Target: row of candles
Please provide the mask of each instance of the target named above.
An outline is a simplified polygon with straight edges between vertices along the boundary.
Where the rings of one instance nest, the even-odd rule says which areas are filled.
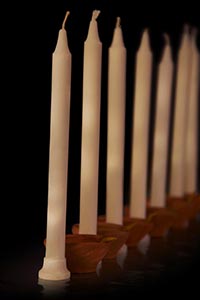
[[[65,279],[71,277],[66,265],[65,247],[68,153],[70,116],[71,64],[71,54],[68,47],[65,25],[69,12],[67,12],[58,36],[56,48],[53,54],[52,69],[51,129],[50,137],[49,176],[46,251],[42,269],[39,272],[39,278],[51,280]],[[190,33],[185,27],[178,55],[178,63],[176,79],[175,107],[172,145],[170,183],[169,195],[175,197],[182,197],[186,194],[192,194],[197,192],[197,138],[198,130],[197,117],[198,105],[199,55],[196,45],[196,36],[195,29]],[[94,10],[89,26],[87,38],[84,45],[82,129],[81,162],[80,215],[79,234],[97,234],[98,216],[97,210],[98,204],[98,177],[101,83],[102,45],[98,33],[97,18],[100,12]],[[120,24],[120,18],[118,17],[114,31],[112,43],[109,49],[108,72],[108,116],[106,204],[106,223],[123,225],[123,214],[124,210],[123,201],[124,153],[125,123],[126,71],[126,49],[123,42],[123,36]],[[129,213],[132,218],[146,219],[147,191],[148,138],[149,128],[151,76],[152,72],[152,54],[149,44],[148,30],[144,30],[139,48],[136,55],[135,84],[133,119],[131,173],[131,183]],[[155,129],[153,148],[153,156],[150,207],[166,207],[166,195],[167,157],[169,138],[170,108],[174,65],[171,55],[170,38],[165,34],[165,45],[158,71],[156,102]]]

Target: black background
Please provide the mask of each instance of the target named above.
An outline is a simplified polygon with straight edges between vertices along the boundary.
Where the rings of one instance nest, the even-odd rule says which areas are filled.
[[[1,223],[2,249],[8,249],[22,243],[44,242],[46,231],[47,196],[48,190],[48,166],[49,144],[51,85],[51,58],[56,44],[58,33],[67,10],[71,12],[66,24],[69,46],[72,56],[72,76],[69,150],[67,232],[71,231],[71,225],[79,221],[80,165],[82,90],[83,53],[83,44],[86,37],[92,10],[97,9],[101,10],[98,20],[99,35],[103,45],[102,68],[101,130],[99,177],[99,213],[103,213],[105,208],[106,135],[107,91],[107,51],[110,44],[117,16],[121,16],[121,22],[127,54],[126,136],[125,161],[124,203],[128,202],[130,154],[130,135],[131,131],[133,98],[134,66],[135,53],[139,45],[141,34],[144,28],[149,28],[151,46],[154,56],[150,127],[150,138],[153,134],[153,120],[157,64],[161,56],[163,44],[162,32],[167,32],[171,38],[173,58],[175,64],[183,25],[187,23],[200,29],[199,9],[196,2],[181,3],[162,1],[157,3],[140,1],[117,1],[111,0],[87,1],[76,0],[72,1],[52,1],[43,3],[39,1],[10,3],[2,8],[1,14],[5,19],[2,36],[2,69],[1,118],[2,124],[1,147],[3,151],[1,173],[2,177],[1,210]],[[151,138],[150,140],[149,163],[149,170],[151,165]],[[200,49],[200,39],[198,34],[197,44]],[[173,94],[172,96],[172,113],[173,111]]]

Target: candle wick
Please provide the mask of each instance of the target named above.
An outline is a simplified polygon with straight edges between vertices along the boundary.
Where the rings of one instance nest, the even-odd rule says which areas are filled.
[[[62,25],[62,29],[64,29],[65,28],[65,24],[68,17],[70,13],[71,12],[67,11],[64,19]]]
[[[96,20],[100,13],[100,10],[94,10],[92,15],[92,19],[95,19]]]
[[[117,17],[116,23],[116,27],[120,27],[121,23],[121,21],[120,17]]]

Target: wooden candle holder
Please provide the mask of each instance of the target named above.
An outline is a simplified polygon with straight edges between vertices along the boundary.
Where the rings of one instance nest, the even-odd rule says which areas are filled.
[[[110,230],[116,228],[116,230],[122,231],[127,233],[128,235],[126,242],[126,244],[129,248],[132,247],[136,247],[139,242],[152,230],[153,226],[151,222],[146,220],[133,218],[129,218],[128,216],[124,216],[123,223],[123,225],[121,225],[106,223],[106,220],[105,215],[102,215],[98,217],[98,224],[99,228],[106,228],[107,226],[108,230]]]
[[[120,225],[108,223],[99,222],[97,226],[98,233],[106,238],[107,237],[112,236],[116,237],[116,241],[115,242],[113,241],[112,245],[109,250],[104,259],[113,259],[117,256],[119,251],[123,245],[125,245],[129,236],[129,233],[123,230],[123,227]]]
[[[136,247],[141,240],[148,234],[150,234],[153,228],[153,223],[150,221],[146,219],[124,217],[124,230],[129,232],[129,236],[126,244],[129,248]]]
[[[150,207],[148,203],[147,201],[147,218],[142,221],[148,224],[151,224],[151,229],[150,227],[149,233],[151,237],[162,237],[166,235],[167,234],[175,219],[175,213],[169,210],[164,208],[160,208]],[[126,219],[129,214],[129,207],[127,206],[125,206],[124,211],[126,217]]]
[[[118,252],[124,244],[125,244],[128,237],[128,233],[122,230],[120,225],[110,224],[98,224],[97,229],[97,234],[102,237],[102,241],[105,243],[108,243],[109,247],[107,252],[104,257],[104,259],[113,259],[117,257]],[[74,224],[72,227],[72,231],[74,235],[79,235],[79,224]]]
[[[80,234],[67,234],[66,237],[66,253],[67,263],[69,270],[73,273],[83,273],[96,272],[97,266],[102,260],[105,256],[109,250],[111,243],[112,239],[105,241],[102,236],[98,235]]]
[[[67,261],[67,266],[71,273],[87,273],[96,272],[98,265],[106,255],[112,247],[112,243],[117,239],[114,237],[108,237],[106,238],[101,235],[79,234],[67,234],[65,244],[66,242],[66,251],[65,253]],[[46,245],[46,240],[44,240],[44,245]]]
[[[199,212],[200,214],[200,194],[192,193],[194,194],[186,194],[184,198],[185,198],[185,201],[191,203],[191,204],[193,208],[194,214],[194,218]]]
[[[152,222],[154,225],[152,230],[150,233],[151,237],[159,238],[167,235],[170,229],[173,225],[175,221],[176,217],[176,213],[167,208],[152,207],[148,206],[147,207],[147,216],[148,220]]]
[[[173,229],[178,229],[187,227],[189,222],[193,217],[194,219],[194,207],[192,203],[193,202],[186,201],[185,198],[177,197],[168,197],[167,200],[167,206],[168,208],[176,213],[176,217],[172,226]]]

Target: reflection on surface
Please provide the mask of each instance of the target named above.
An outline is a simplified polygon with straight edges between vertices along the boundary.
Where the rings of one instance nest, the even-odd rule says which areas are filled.
[[[102,268],[102,261],[103,260],[99,261],[98,265],[97,263],[96,272],[97,276],[99,276]]]
[[[199,222],[200,222],[200,214],[199,212],[196,216],[196,221]]]
[[[128,249],[127,245],[124,244],[120,249],[118,252],[117,256],[116,257],[117,264],[122,268],[120,269],[123,269],[126,257],[127,257]]]
[[[137,245],[138,249],[141,253],[145,255],[145,253],[146,255],[149,248],[151,240],[151,238],[149,234],[146,234],[142,240],[141,239]]]
[[[117,262],[117,260],[115,259],[106,259],[102,261],[102,269],[99,278],[99,282],[103,283],[104,284],[109,284],[110,282],[111,281],[120,277],[123,271],[122,270],[122,269]]]
[[[70,280],[57,280],[59,281],[44,280],[39,278],[38,283],[42,288],[41,293],[45,295],[46,296],[57,296],[64,295],[66,291],[66,289],[69,285]]]

